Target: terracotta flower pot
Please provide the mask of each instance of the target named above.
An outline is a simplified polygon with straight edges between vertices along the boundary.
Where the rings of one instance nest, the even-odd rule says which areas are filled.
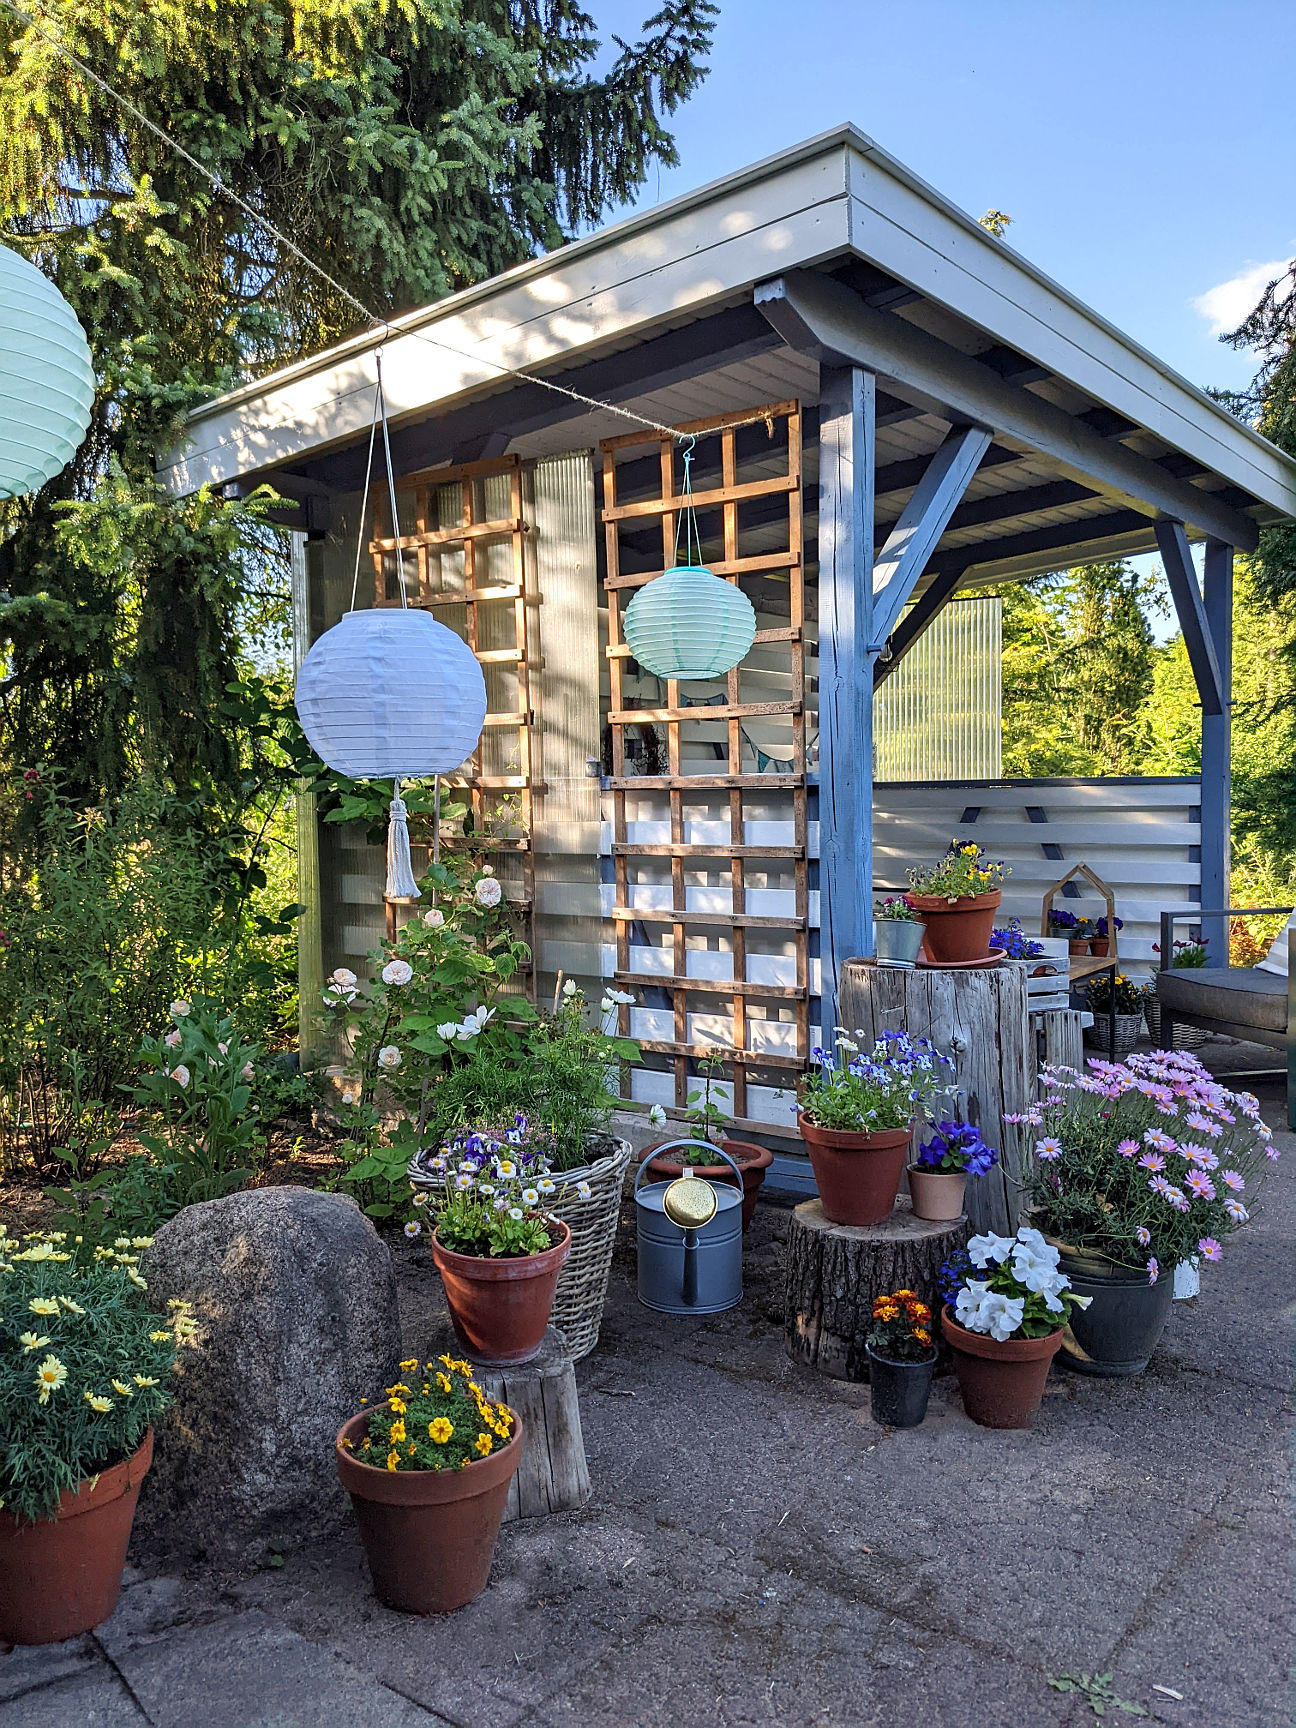
[[[548,1322],[560,1273],[570,1249],[571,1231],[561,1220],[549,1219],[550,1228],[562,1232],[559,1243],[535,1255],[497,1258],[462,1254],[444,1247],[434,1233],[431,1244],[433,1259],[441,1275],[456,1336],[470,1356],[486,1364],[517,1364],[531,1360],[539,1351]]]
[[[1089,940],[1080,938],[1068,938],[1068,951],[1071,956],[1078,957],[1087,955],[1089,951]]]
[[[892,1212],[907,1159],[913,1126],[865,1134],[821,1128],[803,1114],[800,1121],[800,1132],[809,1154],[825,1216],[832,1223],[861,1226],[883,1223]]]
[[[742,1229],[747,1230],[754,1214],[759,1190],[772,1163],[773,1152],[754,1143],[725,1138],[721,1143],[723,1149],[740,1167],[743,1180]],[[639,1160],[651,1159],[650,1168],[653,1174],[667,1180],[680,1177],[684,1172],[684,1163],[672,1156],[654,1156],[654,1147],[648,1147]],[[726,1163],[690,1166],[693,1175],[715,1182],[726,1180],[732,1184],[734,1172]]]
[[[357,1443],[365,1435],[368,1412],[360,1412],[340,1428],[335,1448],[339,1477],[351,1500],[377,1597],[388,1607],[416,1614],[448,1613],[473,1600],[485,1588],[509,1488],[521,1460],[524,1436],[522,1423],[514,1411],[514,1435],[502,1449],[457,1470],[392,1471],[362,1463],[340,1444],[345,1438]]]
[[[913,1216],[930,1221],[952,1221],[962,1217],[967,1177],[965,1172],[941,1172],[912,1162],[907,1169]]]
[[[981,895],[965,897],[951,902],[942,896],[910,895],[909,899],[925,920],[924,954],[935,963],[964,963],[986,958],[989,953],[995,914],[1002,901],[1001,890],[995,889]]]
[[[1110,937],[1095,937],[1089,939],[1088,946],[1090,954],[1095,957],[1107,957],[1110,950]]]
[[[1043,1338],[1013,1337],[1003,1341],[964,1328],[956,1320],[948,1305],[942,1310],[942,1329],[950,1345],[966,1413],[975,1423],[992,1428],[1015,1429],[1030,1427],[1041,1402],[1050,1365],[1062,1341],[1061,1328]]]
[[[153,1458],[153,1433],[150,1428],[134,1455],[63,1494],[55,1517],[26,1524],[7,1511],[0,1511],[0,1643],[33,1645],[56,1642],[87,1632],[110,1617],[117,1603],[140,1486]]]

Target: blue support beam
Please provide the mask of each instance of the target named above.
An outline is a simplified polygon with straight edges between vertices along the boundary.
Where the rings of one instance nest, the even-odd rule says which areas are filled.
[[[1154,524],[1156,538],[1202,706],[1203,716],[1220,716],[1226,712],[1220,669],[1184,526],[1181,522],[1163,517]]]
[[[1233,547],[1211,538],[1206,543],[1203,602],[1204,618],[1220,681],[1221,713],[1210,713],[1203,706],[1201,769],[1201,904],[1207,908],[1225,908],[1231,903],[1230,882],[1231,779],[1231,675],[1233,576]],[[1203,933],[1208,939],[1212,965],[1228,965],[1228,920],[1224,918],[1203,919]]]
[[[823,367],[820,372],[818,562],[819,620],[819,774],[821,999],[823,1042],[830,1048],[837,1018],[841,969],[847,959],[872,953],[873,817],[873,665],[872,572],[876,383],[872,374],[857,366]]]
[[[873,641],[879,649],[896,626],[900,616],[992,439],[989,430],[979,427],[954,427],[933,456],[876,558],[873,569]]]

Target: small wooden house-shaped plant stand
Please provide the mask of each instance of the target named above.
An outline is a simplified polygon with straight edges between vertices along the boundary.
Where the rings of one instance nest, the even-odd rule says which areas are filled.
[[[1117,1047],[1116,1000],[1115,981],[1119,967],[1115,899],[1112,889],[1085,862],[1079,862],[1045,892],[1042,903],[1041,936],[1048,937],[1053,899],[1073,880],[1082,877],[1105,903],[1109,945],[1108,953],[1104,956],[1070,955],[1068,974],[1071,986],[1106,972],[1111,980],[1108,1014],[1108,1055],[1114,1061]]]

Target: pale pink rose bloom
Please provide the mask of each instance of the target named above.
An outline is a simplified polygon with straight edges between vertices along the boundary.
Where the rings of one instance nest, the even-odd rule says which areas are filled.
[[[409,983],[413,975],[412,966],[406,961],[400,958],[391,960],[383,969],[381,975],[384,982],[393,986],[403,986]]]
[[[187,1088],[191,1078],[189,1069],[183,1064],[178,1064],[171,1072],[171,1077],[182,1088]]]
[[[476,884],[475,895],[477,903],[484,908],[494,908],[500,904],[502,897],[502,887],[498,880],[492,876],[485,876]]]

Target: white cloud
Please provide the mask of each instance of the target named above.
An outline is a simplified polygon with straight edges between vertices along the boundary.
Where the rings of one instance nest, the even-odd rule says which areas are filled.
[[[1292,260],[1280,259],[1249,266],[1230,279],[1211,288],[1191,301],[1195,310],[1210,322],[1211,334],[1222,334],[1236,329],[1257,305],[1267,286],[1286,272]]]

